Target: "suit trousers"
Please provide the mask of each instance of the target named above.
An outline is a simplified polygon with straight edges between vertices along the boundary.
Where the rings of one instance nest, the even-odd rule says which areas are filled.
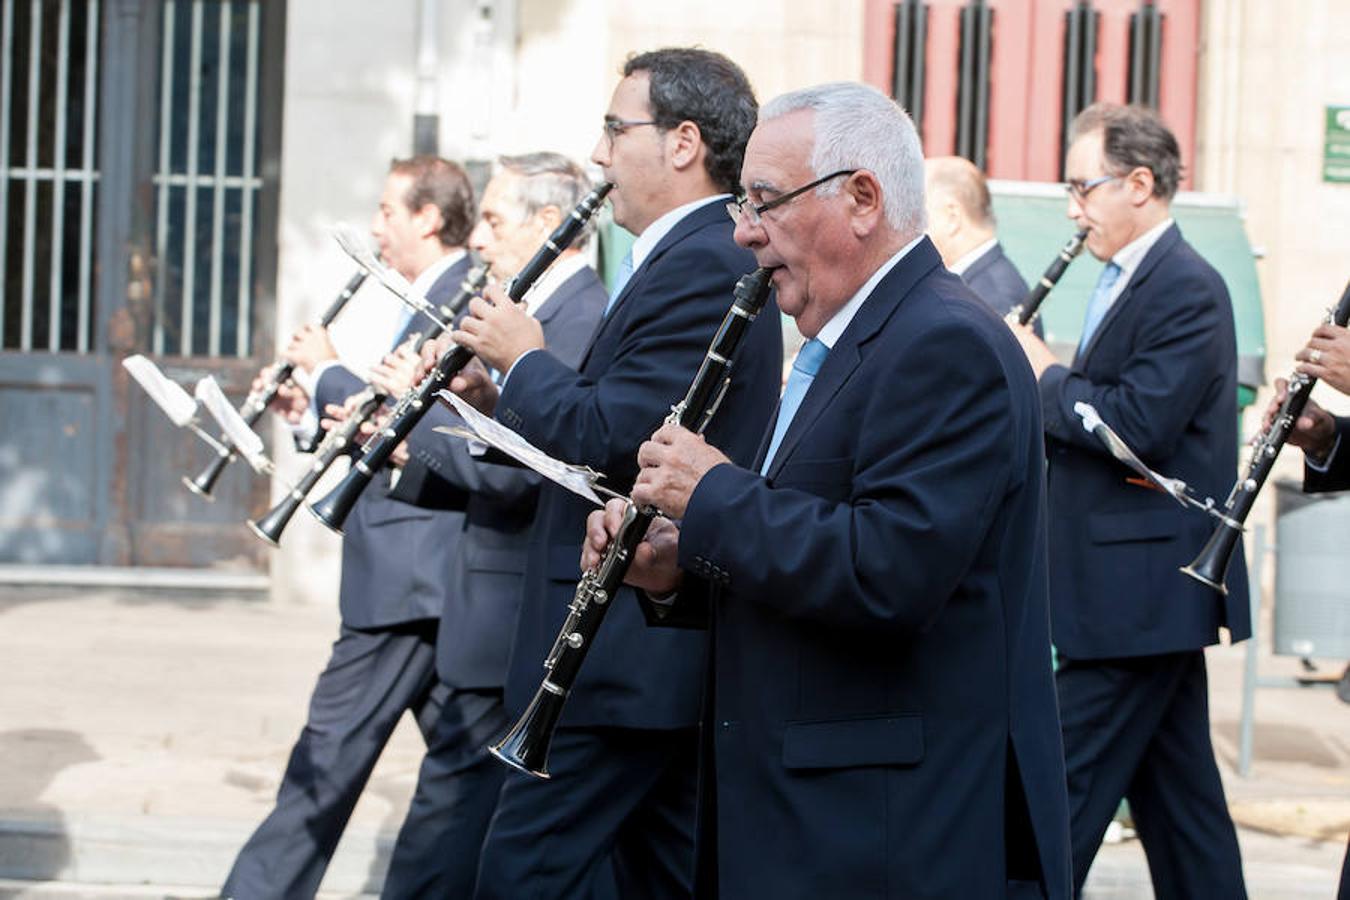
[[[435,620],[424,620],[377,630],[355,630],[344,625],[312,693],[307,721],[288,761],[274,808],[241,850],[222,890],[223,896],[240,900],[295,900],[315,895],[343,831],[376,762],[405,709],[413,713],[424,736],[430,739],[445,690],[434,673]]]
[[[1122,797],[1127,799],[1148,860],[1154,891],[1157,898],[1242,898],[1246,896],[1235,829],[1228,812],[1211,742],[1205,661],[1202,649],[1162,655],[1104,660],[1061,660],[1056,676],[1063,733],[1070,811],[1075,895],[1079,895],[1097,849]]]
[[[393,849],[382,893],[386,900],[422,898],[467,898],[472,896],[480,851],[508,767],[491,757],[485,747],[509,728],[500,690],[469,691],[450,689],[429,740],[428,752],[421,765],[415,793]]]
[[[475,896],[479,900],[572,900],[609,896],[617,886],[618,897],[654,900],[692,896],[697,764],[697,728],[666,730],[611,728],[559,728],[551,746],[548,764],[551,779],[542,780],[516,772],[508,772],[484,846]],[[613,882],[606,867],[613,863]]]

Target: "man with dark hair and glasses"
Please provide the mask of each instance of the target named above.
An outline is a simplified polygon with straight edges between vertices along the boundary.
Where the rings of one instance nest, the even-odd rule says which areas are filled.
[[[578,367],[569,365],[544,348],[536,325],[510,304],[476,301],[454,338],[506,376],[500,392],[477,371],[455,380],[453,387],[555,458],[604,471],[609,488],[626,492],[637,475],[636,449],[683,396],[731,302],[735,280],[756,267],[753,255],[735,245],[724,206],[735,188],[746,141],[754,125],[757,105],[743,72],[723,55],[696,49],[663,49],[630,57],[608,107],[592,158],[614,186],[610,196],[615,221],[638,236],[611,290],[609,306]],[[476,894],[479,898],[578,898],[591,896],[604,867],[611,863],[621,896],[652,899],[691,896],[699,718],[707,642],[699,632],[649,631],[632,596],[616,597],[571,694],[549,756],[550,781],[508,773],[483,851]],[[524,711],[545,674],[542,665],[561,627],[581,573],[578,563],[589,505],[559,487],[545,483],[540,495],[506,688],[506,708],[513,718]],[[772,304],[752,327],[738,358],[730,392],[708,432],[745,464],[755,452],[759,432],[777,400],[781,359],[780,320]]]
[[[1087,233],[1086,248],[1106,265],[1090,301],[1078,350],[1071,364],[1063,366],[1027,328],[1015,329],[1040,383],[1048,460],[1052,629],[1061,660],[1056,675],[1066,756],[1075,884],[1080,891],[1101,839],[1122,797],[1128,799],[1158,898],[1244,897],[1239,849],[1211,744],[1204,647],[1217,643],[1223,626],[1235,641],[1251,636],[1245,566],[1240,557],[1229,569],[1226,597],[1178,571],[1209,538],[1210,521],[1174,505],[1168,497],[1127,484],[1128,472],[1082,427],[1074,404],[1088,401],[1151,468],[1185,480],[1201,495],[1224,496],[1237,465],[1236,352],[1232,307],[1223,278],[1184,241],[1169,212],[1181,171],[1178,143],[1156,114],[1144,108],[1097,104],[1078,115],[1066,159],[1068,216]]]

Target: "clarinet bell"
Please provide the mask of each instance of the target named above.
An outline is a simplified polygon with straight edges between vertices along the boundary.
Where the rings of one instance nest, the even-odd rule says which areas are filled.
[[[561,715],[566,694],[550,692],[551,682],[544,681],[526,711],[506,735],[488,748],[492,755],[514,769],[540,779],[548,779],[547,760],[552,738]]]
[[[1233,554],[1242,535],[1242,530],[1226,523],[1221,522],[1213,531],[1210,538],[1195,559],[1188,565],[1181,567],[1180,571],[1224,595],[1228,593],[1224,580]]]

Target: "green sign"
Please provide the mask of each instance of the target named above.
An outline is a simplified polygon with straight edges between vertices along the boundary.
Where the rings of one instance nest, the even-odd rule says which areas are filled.
[[[1350,106],[1327,106],[1326,111],[1326,124],[1324,154],[1323,177],[1324,182],[1335,182],[1350,183]]]

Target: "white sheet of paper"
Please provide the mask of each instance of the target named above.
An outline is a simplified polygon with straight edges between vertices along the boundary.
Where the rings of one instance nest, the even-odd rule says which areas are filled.
[[[505,453],[558,485],[603,507],[604,502],[596,490],[596,483],[601,476],[590,468],[566,463],[550,457],[508,428],[476,410],[460,397],[448,391],[441,391],[438,396],[450,403],[465,421],[465,429],[437,428],[438,431],[478,440]]]
[[[150,359],[138,354],[123,358],[122,366],[174,423],[177,427],[185,427],[196,417],[197,403],[182,386],[168,379]]]
[[[1164,476],[1150,469],[1112,428],[1103,421],[1093,405],[1079,400],[1073,405],[1074,412],[1081,418],[1085,430],[1095,435],[1113,456],[1172,497],[1180,504],[1184,506],[1188,505],[1186,492],[1187,487],[1184,481]]]
[[[195,397],[219,424],[230,441],[255,471],[264,472],[270,470],[270,464],[265,456],[262,438],[253,431],[226,397],[213,376],[208,375],[198,382],[195,389]]]

